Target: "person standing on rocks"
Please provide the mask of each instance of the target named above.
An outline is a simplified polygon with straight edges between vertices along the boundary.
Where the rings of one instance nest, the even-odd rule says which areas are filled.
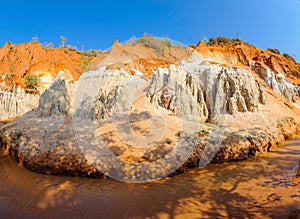
[[[186,86],[191,88],[192,82],[192,77],[191,73],[187,73],[189,74],[186,74]]]
[[[170,95],[169,90],[176,90],[174,89],[169,87],[167,83],[168,82],[164,82],[164,83],[163,87],[156,92],[156,93],[162,91],[162,93],[161,97],[163,108],[164,106],[167,110],[169,107],[170,99]]]

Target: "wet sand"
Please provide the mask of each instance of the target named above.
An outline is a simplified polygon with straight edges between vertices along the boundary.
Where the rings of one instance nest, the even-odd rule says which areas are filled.
[[[260,157],[255,157],[244,161],[214,165],[209,165],[202,169],[193,169],[179,175],[150,183],[138,184],[132,184],[120,182],[110,179],[101,179],[77,178],[36,174],[21,167],[11,158],[7,156],[0,156],[0,218],[130,218],[290,218],[300,218],[300,178],[299,174],[300,150],[300,138],[287,141],[284,145]]]

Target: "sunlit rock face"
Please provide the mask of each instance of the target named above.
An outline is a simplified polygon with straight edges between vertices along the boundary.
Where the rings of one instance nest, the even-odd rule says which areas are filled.
[[[294,101],[295,96],[300,97],[300,87],[295,85],[289,80],[288,80],[282,72],[276,72],[271,69],[267,66],[258,62],[255,62],[252,67],[252,68],[258,75],[264,79],[268,86],[274,90],[276,92],[290,101]]]
[[[123,112],[129,109],[134,100],[136,91],[140,89],[147,81],[139,76],[134,76],[124,71],[120,70],[108,70],[104,67],[95,71],[89,71],[83,74],[77,84],[75,94],[73,100],[73,109],[74,117],[84,117],[89,118],[95,120],[101,120],[106,119],[110,117],[111,112]]]
[[[1,91],[0,89],[0,120],[6,120],[20,116],[33,109],[37,107],[39,99],[39,95],[30,94],[26,93],[24,89],[15,87],[12,91]]]
[[[78,79],[83,70],[81,65],[80,65],[82,61],[80,53],[72,49],[62,48],[46,48],[38,42],[31,42],[13,45],[12,43],[8,42],[0,49],[0,74],[6,78],[10,76],[10,80],[11,84],[20,84],[24,86],[24,76],[29,74],[38,76],[41,80],[40,87],[48,87],[48,84],[52,82],[54,78],[56,78],[60,71],[65,71],[66,80],[71,81],[79,80]]]
[[[74,88],[75,90],[75,85],[67,82],[66,83],[65,76],[62,72],[46,91],[42,93],[37,110],[37,114],[41,117],[48,117],[59,118],[72,115],[71,114],[71,99],[73,98]]]
[[[265,89],[270,89],[261,81],[265,88],[254,79],[254,72],[249,68],[213,63],[194,54],[189,59],[179,64],[158,68],[149,79],[144,77],[142,73],[134,75],[124,69],[115,69],[102,66],[93,71],[88,71],[81,75],[80,79],[73,84],[68,83],[64,76],[60,75],[54,82],[41,96],[38,108],[13,122],[1,130],[1,145],[11,151],[16,151],[15,155],[31,169],[45,173],[79,175],[99,175],[103,174],[86,157],[93,157],[96,162],[98,157],[103,155],[87,148],[80,147],[80,140],[98,145],[98,141],[93,141],[93,137],[99,135],[108,146],[108,150],[119,159],[128,163],[133,162],[146,164],[160,159],[167,155],[176,145],[181,135],[191,140],[193,149],[185,163],[182,163],[182,170],[189,167],[196,167],[205,154],[206,148],[210,148],[216,155],[207,159],[207,163],[211,161],[218,163],[226,161],[244,159],[258,152],[267,151],[269,146],[277,139],[283,140],[287,136],[291,136],[298,131],[296,121],[287,119],[275,125],[278,132],[267,131],[263,128],[259,129],[251,125],[260,116],[264,118],[264,108],[268,102]],[[112,123],[114,113],[124,113],[135,114],[127,120],[134,127],[136,132],[145,133],[152,129],[160,130],[158,126],[162,126],[162,120],[166,118],[168,138],[157,139],[158,146],[152,150],[141,148],[133,150],[136,145],[130,145],[121,139]],[[192,134],[182,133],[179,124],[185,119],[199,122],[205,122],[201,128],[193,130]],[[234,124],[239,118],[246,128],[242,132],[237,127],[234,131],[225,129],[219,122],[228,118]],[[161,89],[166,83],[169,88],[170,96],[168,106],[162,104]],[[106,133],[86,132],[94,126],[99,125]],[[151,118],[151,112],[159,112],[161,117],[151,120],[152,127],[147,124]],[[284,93],[284,88],[277,82],[278,92]],[[86,156],[85,148],[89,150],[91,156]],[[86,122],[76,123],[82,119]],[[132,128],[125,126],[126,131]],[[138,103],[133,108],[132,103]]]
[[[148,91],[151,98],[151,102],[159,107],[161,93],[157,92],[163,85],[166,81],[170,88],[175,90],[171,96],[170,110],[179,115],[193,115],[198,114],[200,118],[213,120],[214,118],[227,113],[233,114],[237,112],[257,112],[259,109],[259,104],[265,104],[266,98],[262,87],[254,79],[251,73],[241,68],[225,67],[217,65],[212,65],[203,63],[192,67],[190,64],[187,68],[184,66],[172,66],[168,69],[160,69],[154,74]]]
[[[286,54],[282,55],[279,53],[274,53],[273,49],[262,50],[244,42],[234,43],[230,43],[227,45],[218,44],[212,45],[206,45],[203,41],[197,45],[196,50],[199,56],[206,60],[230,66],[239,66],[245,69],[251,70],[266,82],[268,86],[276,92],[290,101],[295,101],[295,96],[300,97],[299,91],[300,89],[299,85],[300,85],[299,77],[300,71],[300,64],[295,61],[292,57]]]
[[[172,65],[168,68],[159,68],[154,73],[151,80],[148,82],[139,76],[133,76],[122,70],[108,70],[104,67],[97,70],[84,73],[76,86],[75,96],[72,109],[75,116],[87,116],[92,119],[107,119],[111,112],[122,112],[129,108],[134,100],[136,92],[144,86],[150,103],[157,107],[166,107],[161,104],[161,90],[165,82],[169,88],[170,98],[167,109],[175,115],[188,117],[193,115],[197,116],[202,120],[212,120],[217,117],[228,113],[233,114],[237,112],[255,112],[259,111],[259,104],[265,104],[266,98],[262,86],[255,81],[251,73],[243,68],[231,67],[226,67],[219,65],[214,65],[196,60],[192,60],[188,64],[178,65]],[[79,115],[78,113],[84,114],[86,115]]]
[[[204,121],[208,120],[212,121],[223,116],[243,112],[255,112],[259,111],[260,104],[264,104],[266,100],[263,90],[250,73],[242,68],[225,67],[220,65],[208,63],[196,57],[192,57],[189,61],[180,65],[172,65],[168,68],[159,68],[153,75],[152,79],[148,81],[140,76],[131,74],[123,70],[108,69],[103,66],[94,71],[86,71],[75,84],[71,84],[66,81],[63,74],[59,75],[52,85],[41,95],[38,108],[25,116],[15,121],[14,129],[5,129],[2,141],[8,147],[17,152],[17,156],[30,168],[41,172],[58,174],[63,173],[74,175],[87,175],[100,174],[98,170],[86,159],[76,139],[74,128],[77,119],[86,119],[91,122],[110,121],[114,113],[129,112],[132,108],[132,104],[138,99],[137,111],[159,109],[167,119],[169,123],[174,124],[172,134],[169,133],[169,144],[164,140],[159,143],[159,147],[154,153],[167,154],[177,140],[175,135],[179,129],[175,129],[180,117],[188,119],[198,118]],[[135,155],[126,144],[120,143],[116,155],[125,160],[137,160],[143,163],[155,158],[152,151],[140,150]],[[165,82],[170,88],[171,97],[168,108],[161,105],[161,92],[159,91]],[[197,148],[196,157],[187,161],[189,166],[196,166],[195,160],[199,160],[205,146],[204,140],[210,138],[209,136],[193,146]],[[90,128],[89,122],[84,124]],[[83,131],[86,127],[80,127]],[[245,148],[251,144],[247,143]],[[232,156],[233,159],[239,156]],[[86,135],[86,139],[90,138]]]

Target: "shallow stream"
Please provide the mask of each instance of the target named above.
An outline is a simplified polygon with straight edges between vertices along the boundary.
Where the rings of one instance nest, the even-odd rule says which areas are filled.
[[[0,155],[0,218],[146,218],[277,218],[300,218],[300,178],[299,174],[300,150],[300,138],[288,141],[273,151],[266,154],[262,157],[256,157],[245,161],[214,165],[209,165],[202,169],[193,169],[179,175],[150,183],[140,184],[132,184],[120,182],[110,179],[93,179],[87,178],[43,175],[31,172],[18,165],[14,159],[4,155]]]

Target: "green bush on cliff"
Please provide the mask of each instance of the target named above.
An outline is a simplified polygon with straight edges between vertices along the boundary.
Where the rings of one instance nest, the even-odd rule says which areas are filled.
[[[288,59],[290,59],[294,61],[296,60],[290,55],[286,53],[284,53],[283,56]]]
[[[89,70],[90,69],[89,66],[91,59],[101,55],[103,54],[103,51],[99,50],[87,50],[85,51],[83,50],[80,52],[81,56],[79,60],[79,66],[82,72],[86,70]]]
[[[88,56],[82,55],[79,60],[79,66],[82,72],[85,71],[90,62],[90,58]]]
[[[193,44],[189,44],[191,45],[188,45],[188,47],[195,49],[197,48],[197,46]]]
[[[279,54],[280,56],[280,51],[278,49],[274,48],[270,48],[266,49],[276,54]]]
[[[213,38],[215,37],[210,38],[207,43],[207,45],[213,45],[217,44],[224,45],[234,44],[234,45],[239,43],[243,41],[241,39],[237,37],[232,39],[222,36],[221,37]]]
[[[143,36],[138,39],[135,43],[136,44],[142,44],[146,46],[147,47],[153,48],[158,55],[164,55],[166,51],[167,52],[168,52],[172,46],[171,42],[169,40],[165,39],[157,38],[153,36],[146,34],[143,35]]]
[[[238,43],[243,41],[241,39],[237,37],[238,38],[233,38],[232,40],[233,42],[237,42]]]
[[[217,40],[216,39],[212,37],[213,38],[210,38],[207,44],[209,45],[213,45],[217,43]]]
[[[87,51],[82,51],[80,52],[82,56],[84,56],[88,58],[91,58],[96,57],[104,53],[102,52],[104,51],[98,50],[85,50]]]
[[[219,37],[215,40],[217,40],[217,43],[224,45],[230,44],[231,42],[231,40],[223,36]]]
[[[24,78],[24,83],[26,87],[27,90],[35,90],[36,92],[38,84],[40,83],[40,79],[35,75],[28,74],[28,76],[27,74]]]
[[[209,39],[208,44],[209,45],[219,44],[223,45],[227,45],[231,43],[232,41],[229,39],[223,36],[215,38],[213,38],[213,37]]]

